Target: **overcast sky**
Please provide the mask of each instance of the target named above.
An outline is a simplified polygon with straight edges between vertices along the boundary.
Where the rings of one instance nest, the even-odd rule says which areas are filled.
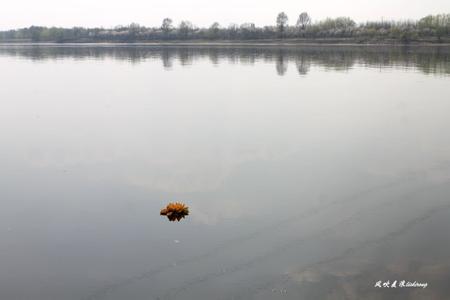
[[[388,19],[416,19],[429,14],[444,13],[450,13],[450,0],[220,0],[128,0],[124,1],[98,0],[1,0],[0,5],[0,29],[7,29],[34,25],[71,27],[76,26],[95,26],[112,27],[116,25],[124,25],[134,22],[147,26],[159,26],[163,17],[171,17],[177,25],[182,20],[189,20],[198,26],[208,26],[216,20],[222,25],[233,23],[254,22],[257,26],[273,24],[277,13],[281,11],[286,11],[292,25],[300,12],[307,11],[315,21],[326,17],[349,16],[358,21]]]

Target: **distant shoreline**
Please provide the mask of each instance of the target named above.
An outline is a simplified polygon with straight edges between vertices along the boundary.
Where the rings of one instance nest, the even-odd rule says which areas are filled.
[[[353,40],[345,39],[297,40],[263,40],[241,41],[232,41],[228,40],[216,41],[194,40],[188,41],[178,40],[180,41],[149,41],[133,42],[101,41],[97,42],[87,41],[77,41],[57,43],[58,42],[43,42],[21,41],[0,41],[0,46],[88,46],[221,46],[244,46],[271,47],[269,46],[284,47],[313,46],[359,46],[363,47],[368,46],[393,46],[397,47],[432,46],[439,46],[446,47],[450,46],[450,41],[442,42],[418,41],[403,43],[395,40],[374,42],[373,41],[361,42]]]
[[[231,24],[227,27],[221,26],[217,21],[208,27],[198,27],[186,19],[182,21],[176,26],[171,18],[164,18],[160,26],[147,27],[134,23],[125,26],[119,25],[111,28],[95,27],[75,27],[69,28],[50,26],[36,26],[0,31],[0,43],[38,43],[42,42],[53,43],[103,43],[144,45],[231,46],[257,46],[340,45],[401,45],[450,44],[450,13],[444,13],[425,16],[417,20],[368,21],[357,23],[352,18],[344,16],[313,21],[307,12],[302,12],[295,23],[289,25],[289,19],[285,12],[280,12],[276,17],[275,24],[257,26],[253,23]]]

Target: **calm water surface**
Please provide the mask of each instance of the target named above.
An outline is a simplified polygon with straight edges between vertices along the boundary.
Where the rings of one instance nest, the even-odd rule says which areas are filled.
[[[9,300],[90,299],[138,300],[151,299],[446,299],[450,294],[450,133],[450,48],[312,47],[304,48],[96,46],[68,46],[0,46],[0,167],[0,298]],[[170,200],[188,203],[192,214],[175,224],[158,215]],[[373,288],[377,280],[428,282],[427,289]]]

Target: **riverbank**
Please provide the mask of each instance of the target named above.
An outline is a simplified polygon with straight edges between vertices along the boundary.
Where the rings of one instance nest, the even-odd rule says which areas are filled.
[[[49,41],[45,42],[34,42],[30,40],[12,40],[0,41],[0,45],[94,45],[110,45],[163,46],[251,46],[413,46],[417,45],[422,46],[450,46],[450,36],[449,38],[431,39],[433,38],[407,41],[402,41],[394,39],[366,39],[344,38],[305,39],[271,39],[249,40],[161,40],[141,41],[131,42],[111,41],[105,40],[101,41],[81,40],[62,42]]]

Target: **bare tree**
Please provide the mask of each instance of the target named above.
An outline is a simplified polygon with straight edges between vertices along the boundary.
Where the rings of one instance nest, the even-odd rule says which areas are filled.
[[[139,33],[142,29],[141,26],[137,23],[132,22],[128,27],[128,31],[130,40],[134,40],[138,37]]]
[[[173,28],[172,23],[173,23],[171,19],[169,18],[165,18],[162,23],[161,30],[166,34],[168,34]]]
[[[180,35],[184,38],[188,38],[187,37],[191,31],[192,32],[194,28],[193,24],[189,21],[182,21],[179,26],[179,31]]]
[[[307,26],[311,24],[311,19],[307,12],[302,12],[299,16],[296,25],[302,29],[302,30],[306,28]]]
[[[219,34],[220,28],[220,24],[218,22],[214,22],[209,28],[209,33],[212,38],[217,38]]]
[[[230,25],[229,23],[228,30],[228,34],[231,39],[237,38],[235,37],[239,34],[238,33],[239,28],[237,24],[233,23],[231,23]]]
[[[276,21],[277,27],[281,35],[283,35],[284,31],[288,24],[288,17],[284,12],[280,12],[277,17]]]

